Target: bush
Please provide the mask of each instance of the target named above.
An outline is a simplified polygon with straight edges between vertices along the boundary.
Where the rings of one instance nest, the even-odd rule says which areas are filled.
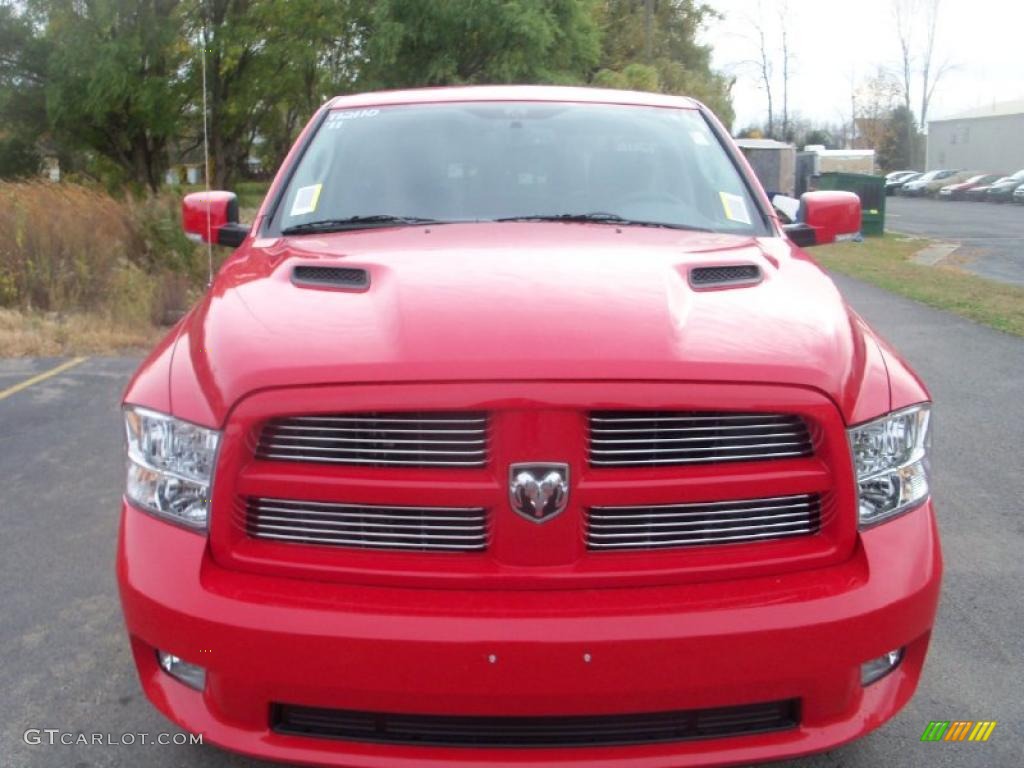
[[[186,307],[193,293],[206,282],[205,258],[180,230],[177,197],[161,196],[119,201],[102,192],[84,186],[64,183],[0,183],[0,305],[31,312],[78,312],[98,314],[122,323],[163,322],[167,315]]]
[[[249,209],[258,208],[262,202],[266,194],[269,187],[269,182],[263,181],[239,181],[234,186],[234,190],[238,197],[240,208]]]
[[[180,222],[180,196],[173,194],[164,194],[155,197],[151,196],[140,200],[128,199],[127,208],[142,241],[141,248],[133,260],[147,272],[156,273],[167,271],[187,276],[198,285],[205,283],[207,267],[203,249],[198,247],[184,235]]]
[[[17,136],[12,136],[0,139],[0,178],[8,179],[21,178],[38,175],[42,162],[36,147],[35,141]]]

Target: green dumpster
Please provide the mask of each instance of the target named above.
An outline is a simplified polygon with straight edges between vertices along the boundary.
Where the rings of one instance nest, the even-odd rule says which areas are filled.
[[[848,172],[827,172],[815,177],[815,188],[821,190],[840,190],[855,192],[861,200],[862,214],[861,233],[866,236],[882,236],[884,232],[886,199],[885,190],[885,178],[881,176]]]

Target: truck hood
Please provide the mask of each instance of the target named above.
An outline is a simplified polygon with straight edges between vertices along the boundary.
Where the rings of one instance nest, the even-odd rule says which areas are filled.
[[[170,384],[174,413],[202,423],[222,424],[231,406],[248,393],[269,388],[332,383],[535,380],[653,380],[775,383],[813,388],[829,396],[843,409],[855,400],[876,346],[818,265],[784,240],[598,224],[509,223],[449,225],[256,240],[227,261],[209,292],[182,324],[171,367]],[[370,288],[362,292],[297,286],[291,281],[295,265],[360,267],[370,274]],[[691,267],[739,263],[759,265],[764,279],[756,285],[697,291],[687,281]]]

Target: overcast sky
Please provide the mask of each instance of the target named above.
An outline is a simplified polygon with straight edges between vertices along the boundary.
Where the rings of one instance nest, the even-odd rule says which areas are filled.
[[[900,57],[891,0],[788,0],[788,34],[791,48],[790,109],[818,121],[833,123],[849,119],[851,71],[860,80],[871,74],[880,63],[895,68]],[[941,0],[934,64],[949,59],[956,67],[941,79],[929,110],[929,117],[936,118],[1001,101],[1024,99],[1024,0]],[[713,45],[715,67],[738,77],[733,93],[737,129],[766,120],[766,98],[758,84],[759,72],[750,62],[760,55],[752,20],[758,17],[758,0],[704,0],[723,14],[725,19],[711,24],[704,38]],[[778,44],[779,12],[784,0],[760,0],[766,28]],[[781,60],[777,54],[775,97],[777,115],[781,101]],[[917,26],[920,44],[924,42],[923,19]],[[914,114],[919,112],[919,89],[914,95]]]

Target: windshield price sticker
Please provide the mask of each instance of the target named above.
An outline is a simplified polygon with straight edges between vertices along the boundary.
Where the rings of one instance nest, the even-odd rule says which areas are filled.
[[[290,214],[292,216],[297,216],[312,213],[316,210],[322,186],[321,182],[316,184],[307,186],[298,189],[295,196]]]
[[[744,200],[741,196],[724,192],[720,192],[720,197],[723,207],[725,215],[728,220],[750,225],[751,221],[747,207]]]

